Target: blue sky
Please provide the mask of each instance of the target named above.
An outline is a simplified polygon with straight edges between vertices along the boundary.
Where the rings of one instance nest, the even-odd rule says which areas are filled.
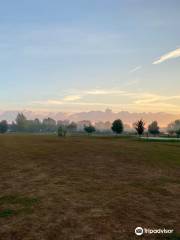
[[[180,4],[180,0],[153,0],[149,1],[139,0],[48,0],[20,0],[14,1],[7,0],[0,2],[0,110],[19,110],[28,109],[36,111],[64,111],[73,112],[85,110],[103,110],[109,107],[115,111],[125,110],[130,111],[151,111],[155,112],[162,111],[180,113]]]

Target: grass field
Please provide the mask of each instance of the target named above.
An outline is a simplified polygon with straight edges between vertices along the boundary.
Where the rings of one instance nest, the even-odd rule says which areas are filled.
[[[0,240],[82,240],[155,239],[179,239],[178,234],[180,230],[180,143],[156,142],[150,142],[128,138],[98,137],[75,137],[59,138],[55,136],[11,135],[0,136]],[[168,228],[176,230],[177,236],[150,236],[136,237],[133,230],[138,226],[149,228]]]

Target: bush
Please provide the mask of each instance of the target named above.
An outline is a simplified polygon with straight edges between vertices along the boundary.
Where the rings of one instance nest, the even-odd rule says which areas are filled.
[[[95,127],[91,125],[87,126],[84,126],[84,131],[88,133],[89,134],[91,134],[96,131]]]

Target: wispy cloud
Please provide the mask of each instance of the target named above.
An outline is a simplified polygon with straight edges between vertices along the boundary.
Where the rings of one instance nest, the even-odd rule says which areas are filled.
[[[133,73],[143,68],[142,67],[140,64],[139,66],[137,66],[129,71],[129,73]]]
[[[116,94],[120,94],[124,93],[124,91],[116,89],[92,89],[94,90],[84,91],[85,96],[86,95],[109,95]]]
[[[82,98],[82,96],[78,95],[70,95],[66,96],[63,98],[63,101],[67,102],[65,101],[69,102],[78,100]]]
[[[180,57],[180,48],[178,48],[165,54],[160,57],[158,57],[160,58],[156,60],[152,63],[155,64],[159,64],[170,59],[176,58]]]
[[[156,94],[151,92],[133,91],[124,91],[120,89],[101,89],[79,90],[74,90],[76,89],[70,91],[71,93],[60,99],[47,99],[42,101],[38,101],[31,103],[37,105],[50,107],[59,106],[64,109],[69,108],[76,106],[83,106],[87,110],[86,106],[90,110],[96,110],[102,107],[111,107],[118,110],[126,109],[138,111],[146,111],[148,108],[148,111],[162,111],[175,112],[179,112],[180,95],[173,95],[165,96],[167,95]]]

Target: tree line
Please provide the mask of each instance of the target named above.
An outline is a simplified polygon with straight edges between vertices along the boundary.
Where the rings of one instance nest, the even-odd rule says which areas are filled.
[[[89,134],[99,131],[99,126],[106,131],[113,132],[117,134],[121,134],[125,131],[126,124],[123,124],[122,120],[116,119],[113,123],[107,122],[104,123],[100,122],[93,124],[89,121],[86,120],[77,122],[78,123],[72,122],[67,121],[69,120],[60,121],[56,121],[50,117],[46,118],[41,121],[37,118],[33,120],[28,120],[23,113],[18,113],[17,117],[16,117],[15,121],[10,124],[5,120],[0,121],[0,133],[6,133],[7,131],[11,132],[44,133],[53,133],[57,132],[59,136],[65,136],[68,132],[72,132],[83,131]],[[153,121],[152,123],[148,125],[147,130],[145,127],[145,122],[141,119],[133,124],[133,128],[136,132],[140,136],[144,134],[144,132],[154,135],[160,134],[160,129],[157,121]],[[167,125],[167,132],[171,135],[175,135],[180,136],[180,120],[177,120]]]

